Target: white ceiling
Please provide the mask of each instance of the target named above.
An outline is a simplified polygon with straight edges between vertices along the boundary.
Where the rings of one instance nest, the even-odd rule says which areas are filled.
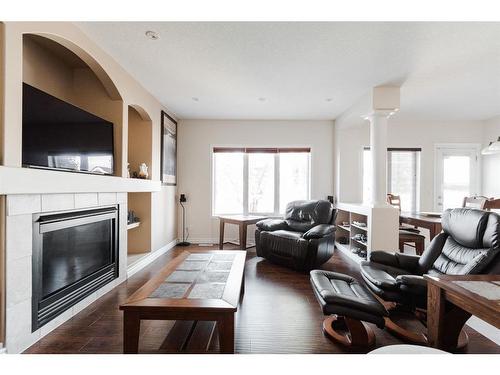
[[[121,22],[87,22],[78,24],[87,34],[112,56],[171,111],[181,119],[334,119],[376,85],[401,85],[401,116],[454,120],[483,120],[500,114],[500,23],[338,23],[293,23]],[[145,37],[146,30],[154,30],[161,36],[156,42]]]

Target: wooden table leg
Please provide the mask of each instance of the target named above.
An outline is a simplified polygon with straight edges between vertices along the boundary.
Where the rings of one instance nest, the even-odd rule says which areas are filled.
[[[224,240],[224,231],[225,223],[223,219],[221,217],[220,220],[219,218],[220,222],[219,241],[219,247],[222,251],[223,250]]]
[[[244,274],[242,280],[241,284],[240,295],[240,300],[242,300],[245,292],[245,278]]]
[[[139,314],[135,312],[125,311],[124,314],[123,337],[123,354],[134,354],[138,353],[139,338],[140,328],[140,323]]]
[[[442,337],[440,349],[447,351],[455,351],[458,349],[468,344],[468,337],[465,332],[461,335],[464,325],[471,316],[472,315],[459,307],[454,305],[449,305],[444,316],[444,327],[442,331],[443,339]]]
[[[435,224],[429,227],[430,237],[431,242],[432,240],[435,236],[436,236],[441,232],[442,228],[441,224],[437,223],[435,223]]]
[[[247,226],[245,223],[241,223],[239,226],[240,247],[241,250],[246,250],[247,231]]]
[[[443,343],[443,330],[444,324],[445,300],[442,289],[435,285],[428,283],[428,295],[427,318],[428,342],[429,346],[436,348],[441,348]]]
[[[219,340],[220,352],[227,354],[234,354],[234,313],[229,313],[222,314],[222,316],[217,322],[217,327],[219,336]]]

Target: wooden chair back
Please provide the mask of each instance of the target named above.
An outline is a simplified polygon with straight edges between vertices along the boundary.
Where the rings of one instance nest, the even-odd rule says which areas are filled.
[[[492,210],[500,210],[500,199],[492,199],[494,198],[487,200],[485,204],[484,209],[489,211]]]
[[[387,194],[387,203],[395,207],[397,207],[401,212],[401,200],[399,195],[389,194]]]
[[[464,197],[462,207],[467,208],[485,209],[486,202],[490,199],[489,198],[482,196],[472,196],[470,197]]]

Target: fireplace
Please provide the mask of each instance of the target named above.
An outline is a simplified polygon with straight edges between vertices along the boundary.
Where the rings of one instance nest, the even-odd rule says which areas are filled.
[[[105,208],[63,213],[41,214],[34,215],[33,233],[32,284],[33,291],[32,298],[32,328],[33,332],[69,308],[109,282],[118,277],[118,208],[114,206]]]

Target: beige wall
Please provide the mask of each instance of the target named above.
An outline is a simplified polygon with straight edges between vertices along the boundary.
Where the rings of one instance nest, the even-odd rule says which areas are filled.
[[[432,122],[399,120],[396,116],[389,119],[388,132],[388,147],[418,147],[422,149],[421,158],[420,209],[426,211],[433,211],[434,187],[434,165],[435,161],[434,152],[435,145],[439,143],[482,143],[482,122]],[[345,202],[362,202],[362,150],[364,146],[369,146],[369,125],[367,123],[361,126],[336,130],[336,191],[340,201]]]
[[[3,60],[5,68],[1,77],[2,88],[5,92],[5,97],[2,118],[1,159],[3,165],[16,168],[21,167],[22,111],[22,90],[23,74],[26,81],[40,82],[41,76],[33,73],[38,71],[39,66],[33,65],[31,57],[40,52],[36,46],[29,46],[23,64],[23,35],[34,33],[54,40],[77,54],[92,70],[85,68],[66,69],[61,64],[57,65],[50,56],[43,56],[46,77],[51,82],[45,82],[44,88],[73,103],[96,114],[109,119],[115,123],[115,142],[121,146],[116,157],[118,175],[125,176],[128,150],[128,105],[138,105],[151,117],[152,135],[152,158],[150,168],[150,175],[153,180],[160,180],[160,111],[166,109],[113,59],[91,40],[75,24],[63,22],[5,22],[4,27],[4,49],[7,54]],[[151,245],[154,251],[176,239],[175,193],[176,186],[162,186],[160,191],[151,193],[152,219],[152,232]],[[109,97],[107,101],[93,99],[96,95],[100,98]],[[73,88],[77,86],[80,90],[81,96]],[[47,179],[51,178],[50,171],[47,171]],[[54,179],[54,187],[59,182]],[[63,72],[56,77],[57,72]]]
[[[189,229],[190,237],[193,241],[207,242],[216,239],[218,235],[218,220],[211,217],[211,147],[216,146],[253,146],[257,147],[274,146],[310,146],[312,150],[311,158],[311,199],[325,198],[333,193],[333,121],[282,121],[194,120],[179,122],[178,133],[179,155],[179,193],[186,193],[188,200],[186,205],[187,211],[187,224]],[[235,233],[229,232],[228,236],[235,237]]]

